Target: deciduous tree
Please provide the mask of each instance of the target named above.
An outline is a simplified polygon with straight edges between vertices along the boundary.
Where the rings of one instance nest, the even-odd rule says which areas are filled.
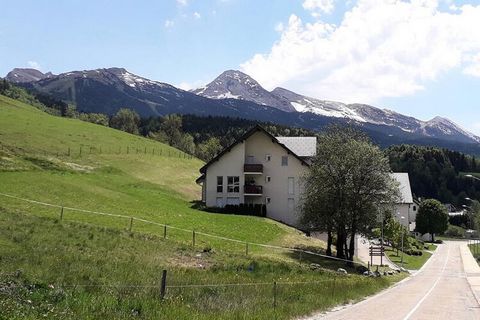
[[[301,220],[304,226],[309,229],[327,232],[329,240],[327,252],[331,254],[332,235],[336,234],[336,243],[337,257],[353,260],[355,248],[355,238],[357,234],[369,235],[378,222],[378,217],[393,209],[393,205],[398,199],[398,187],[391,175],[388,159],[377,146],[373,145],[367,137],[362,133],[350,128],[333,127],[320,137],[316,156],[304,180],[305,184],[305,191],[303,201],[303,215]]]
[[[432,199],[427,199],[422,202],[419,208],[416,218],[416,231],[423,234],[430,233],[432,242],[434,241],[434,235],[438,233],[442,233],[446,231],[448,227],[448,214],[447,210],[438,200]]]

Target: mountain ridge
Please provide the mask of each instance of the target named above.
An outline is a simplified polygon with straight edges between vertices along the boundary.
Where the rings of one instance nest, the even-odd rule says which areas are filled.
[[[302,95],[284,88],[278,87],[269,92],[263,88],[256,81],[240,71],[234,70],[229,70],[224,72],[204,87],[191,91],[199,95],[214,99],[222,99],[226,97],[234,99],[247,100],[258,103],[268,99],[269,105],[288,112],[309,112],[328,117],[345,118],[360,122],[382,125],[395,126],[407,132],[412,132],[429,136],[435,136],[441,134],[463,136],[467,137],[475,142],[480,144],[480,138],[464,129],[449,119],[437,116],[426,122],[391,110],[378,108],[370,105],[357,103],[347,104],[341,102],[324,100]],[[262,95],[259,100],[258,95],[250,93],[251,83],[255,83],[255,93],[261,91]],[[280,105],[274,102],[280,101]]]
[[[32,78],[22,78],[23,82],[17,81],[18,84],[41,93],[49,94],[56,98],[75,105],[80,112],[98,112],[112,115],[122,107],[131,107],[143,117],[166,115],[171,113],[236,117],[253,120],[273,122],[284,125],[295,126],[315,130],[321,130],[326,126],[333,123],[356,125],[379,139],[386,145],[403,142],[444,146],[457,142],[467,145],[473,145],[480,150],[480,138],[470,133],[446,118],[436,117],[426,122],[386,109],[381,109],[364,104],[347,104],[307,97],[283,88],[276,88],[269,92],[248,75],[236,70],[227,70],[205,87],[190,91],[185,91],[167,83],[151,80],[134,74],[123,68],[114,67],[99,69],[67,72],[56,75],[42,73],[41,79]],[[23,70],[16,68],[17,74]]]

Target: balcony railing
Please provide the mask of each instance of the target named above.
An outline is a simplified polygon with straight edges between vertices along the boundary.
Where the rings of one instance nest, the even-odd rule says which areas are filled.
[[[244,188],[244,194],[247,195],[262,195],[263,193],[263,188],[262,186],[254,185],[245,185]]]
[[[262,174],[263,172],[263,165],[261,164],[244,164],[244,173],[251,173]]]

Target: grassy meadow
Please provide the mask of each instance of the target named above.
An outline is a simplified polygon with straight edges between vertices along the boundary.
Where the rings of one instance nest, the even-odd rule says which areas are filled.
[[[194,248],[191,233],[169,228],[165,240],[163,227],[135,220],[130,231],[130,219],[98,215],[65,209],[60,220],[60,209],[0,196],[0,319],[96,319],[100,318],[121,319],[128,318],[151,319],[289,319],[359,299],[386,287],[404,275],[375,279],[354,275],[343,276],[331,271],[346,265],[319,258],[252,246],[247,256],[244,243],[228,242],[197,234]],[[51,116],[32,107],[0,95],[0,192],[16,196],[63,206],[129,216],[171,226],[250,242],[322,250],[325,243],[305,236],[297,230],[265,218],[208,213],[195,209],[201,188],[194,183],[202,162],[164,144],[109,128],[76,120]],[[159,281],[163,269],[168,270],[167,294],[163,302],[159,297]],[[208,287],[203,285],[257,283],[256,285]],[[311,271],[310,262],[319,263],[323,268]],[[273,281],[279,282],[274,295]],[[182,287],[185,285],[202,285],[198,287]]]

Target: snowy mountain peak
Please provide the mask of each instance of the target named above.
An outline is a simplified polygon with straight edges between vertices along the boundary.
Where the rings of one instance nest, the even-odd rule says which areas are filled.
[[[250,101],[263,105],[270,106],[284,111],[304,113],[312,113],[320,116],[352,120],[361,124],[370,124],[397,128],[406,133],[419,134],[430,137],[445,137],[449,139],[463,141],[469,143],[480,142],[480,138],[470,133],[446,118],[437,117],[427,122],[403,115],[391,110],[378,108],[364,104],[347,104],[339,102],[323,100],[302,95],[278,86],[270,92],[261,87],[256,81],[249,76],[239,71],[233,70],[227,70],[206,86],[193,91],[196,94],[215,99],[231,98]]]
[[[242,72],[237,70],[227,70],[221,74],[210,83],[203,87],[192,91],[194,93],[212,99],[227,99],[225,98],[251,101],[261,105],[271,106],[281,110],[290,112],[295,111],[294,107],[286,100],[271,93],[263,88],[259,83],[249,76]]]

